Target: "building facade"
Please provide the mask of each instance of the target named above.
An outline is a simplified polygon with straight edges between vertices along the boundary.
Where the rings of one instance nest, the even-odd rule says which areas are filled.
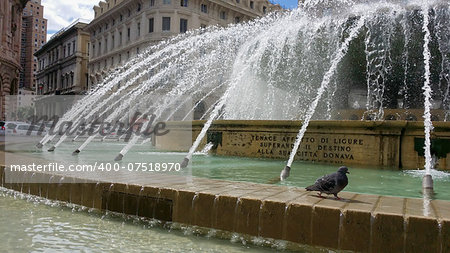
[[[37,81],[36,90],[36,95],[71,95],[83,93],[87,88],[87,75],[88,53],[89,35],[84,29],[87,23],[76,20],[74,23],[58,32],[34,54],[37,58],[37,73],[36,77]]]
[[[25,7],[23,12],[22,25],[21,54],[21,59],[20,59],[22,70],[20,76],[20,80],[19,87],[28,90],[34,90],[36,85],[36,79],[35,77],[37,69],[37,58],[33,55],[42,45],[46,43],[47,29],[47,21],[43,16],[44,8],[41,4],[41,0],[30,0]]]
[[[28,0],[0,0],[0,78],[0,119],[4,120],[6,118],[7,106],[7,95],[15,95],[18,93],[18,89],[20,69],[21,23],[22,25],[22,12]]]
[[[146,47],[162,40],[186,31],[212,25],[220,25],[224,26],[231,23],[236,23],[252,19],[263,15],[271,11],[281,10],[281,6],[272,4],[267,0],[105,0],[94,7],[95,16],[91,23],[85,28],[91,36],[89,71],[90,84],[95,84],[111,69],[121,64],[137,54]]]
[[[34,101],[37,115],[41,116],[46,115],[50,117],[54,115],[62,115],[73,103],[68,101],[62,103],[63,100],[70,100],[74,98],[54,96],[55,95],[75,95],[82,94],[87,90],[88,84],[87,82],[88,74],[87,70],[88,60],[89,34],[83,30],[88,23],[75,20],[72,24],[54,34],[46,44],[45,44],[34,54],[37,58],[36,90],[36,96]]]

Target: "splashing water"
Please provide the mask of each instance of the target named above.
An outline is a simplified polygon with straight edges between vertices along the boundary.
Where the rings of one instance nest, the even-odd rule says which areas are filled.
[[[203,148],[201,151],[198,151],[193,154],[197,155],[208,155],[208,153],[212,148],[215,145],[212,143],[207,143]]]
[[[416,169],[418,170],[411,170],[403,171],[406,173],[414,177],[422,178],[426,175],[431,175],[434,180],[443,180],[441,181],[449,180],[450,178],[450,173],[448,172],[432,169],[429,171],[424,170],[420,169]]]
[[[338,110],[348,109],[354,105],[365,106],[366,113],[372,120],[383,120],[385,110],[398,108],[397,100],[402,100],[402,107],[407,109],[424,108],[426,169],[431,170],[430,138],[432,101],[442,101],[442,108],[448,116],[450,107],[449,21],[450,13],[449,3],[445,1],[376,1],[366,2],[346,0],[335,1],[307,0],[296,10],[273,14],[247,23],[233,25],[225,28],[215,27],[188,32],[149,48],[109,75],[64,115],[62,119],[92,124],[93,116],[101,113],[109,121],[124,119],[131,108],[135,107],[140,95],[149,94],[155,95],[155,100],[146,110],[154,112],[158,120],[186,120],[188,114],[204,106],[200,118],[208,119],[186,157],[190,159],[215,119],[263,120],[302,120],[303,122],[287,164],[291,165],[310,120],[338,119]],[[140,138],[135,135],[120,154],[125,155]],[[39,143],[43,145],[57,136],[48,134]],[[95,136],[85,141],[78,149],[84,149]],[[55,146],[59,145],[67,138],[63,134]],[[361,91],[361,96],[352,96],[354,90]],[[186,105],[187,97],[196,103]],[[168,116],[163,112],[175,108]]]

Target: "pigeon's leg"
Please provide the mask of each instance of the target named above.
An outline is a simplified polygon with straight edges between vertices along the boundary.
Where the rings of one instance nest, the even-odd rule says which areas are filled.
[[[341,200],[341,198],[336,195],[338,194],[334,194],[334,195],[336,199],[337,200]]]
[[[323,198],[327,198],[324,196],[322,196],[322,192],[319,192],[318,195],[318,197]]]

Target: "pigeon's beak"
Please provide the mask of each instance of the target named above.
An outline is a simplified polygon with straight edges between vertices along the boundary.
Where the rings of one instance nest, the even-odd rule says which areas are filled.
[[[346,174],[350,174],[351,173],[347,171]]]

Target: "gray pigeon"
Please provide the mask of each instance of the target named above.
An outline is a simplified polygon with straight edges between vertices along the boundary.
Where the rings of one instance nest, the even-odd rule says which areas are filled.
[[[323,193],[329,194],[333,194],[337,199],[341,199],[336,195],[346,187],[348,183],[348,179],[346,174],[349,173],[347,167],[343,166],[338,169],[337,172],[330,174],[324,176],[316,180],[314,184],[305,188],[308,191],[319,191],[319,197],[323,197],[320,195]]]

